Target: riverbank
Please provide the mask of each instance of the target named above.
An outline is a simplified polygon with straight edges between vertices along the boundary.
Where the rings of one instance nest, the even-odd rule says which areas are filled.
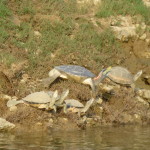
[[[94,2],[94,3],[74,1],[33,1],[29,0],[22,2],[12,0],[10,1],[4,0],[0,2],[0,25],[1,23],[0,35],[0,117],[16,125],[16,128],[29,128],[34,129],[38,127],[44,130],[51,128],[67,129],[72,128],[83,128],[104,125],[139,124],[150,124],[150,110],[149,101],[150,97],[147,98],[137,95],[130,88],[122,87],[115,89],[115,96],[101,89],[98,94],[102,95],[102,103],[92,106],[85,116],[81,117],[73,113],[64,114],[61,107],[56,114],[52,111],[48,112],[44,110],[40,110],[24,104],[19,104],[16,110],[10,110],[6,105],[8,99],[21,99],[31,93],[44,90],[49,91],[57,90],[61,93],[65,88],[70,90],[68,98],[76,99],[85,104],[91,97],[91,89],[87,86],[67,80],[58,80],[49,87],[45,89],[40,80],[48,76],[48,72],[55,66],[66,64],[78,65],[83,66],[97,75],[104,67],[113,66],[122,66],[128,69],[132,74],[136,74],[141,69],[143,72],[142,76],[135,82],[136,88],[150,90],[150,23],[149,8],[140,0],[133,3],[125,0],[108,3],[108,1]],[[116,10],[114,6],[117,6],[117,12]],[[121,9],[123,4],[124,10]],[[8,96],[6,99],[4,95]]]

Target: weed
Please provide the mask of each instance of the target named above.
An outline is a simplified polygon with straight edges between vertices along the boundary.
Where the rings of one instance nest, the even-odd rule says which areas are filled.
[[[8,66],[9,68],[11,64],[17,61],[13,55],[9,53],[3,52],[1,52],[0,55],[0,63],[2,63]]]
[[[7,32],[4,27],[1,27],[0,30],[0,43],[4,43],[9,36]]]
[[[142,0],[112,0],[114,1],[107,0],[103,0],[103,2],[99,9],[99,10],[96,14],[97,17],[109,17],[113,15],[113,16],[120,15],[130,15],[132,16],[137,15],[141,15],[144,21],[148,24],[150,24],[150,9],[144,5]]]
[[[35,13],[34,5],[33,5],[32,1],[28,0],[24,0],[26,1],[18,1],[19,9],[18,8],[18,12],[20,15],[31,14],[29,15],[34,15]]]
[[[9,10],[6,5],[7,0],[1,0],[0,3],[0,16],[1,18],[5,18],[6,16],[10,16],[11,14],[10,8]]]

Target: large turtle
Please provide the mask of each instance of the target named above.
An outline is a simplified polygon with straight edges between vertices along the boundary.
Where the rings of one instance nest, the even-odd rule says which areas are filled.
[[[21,100],[18,101],[14,100],[9,100],[7,103],[7,107],[11,107],[15,106],[20,103],[23,103],[28,104],[34,107],[37,107],[41,109],[52,110],[52,109],[56,111],[57,107],[62,106],[64,100],[67,96],[69,92],[69,90],[65,90],[59,97],[57,89],[55,92],[47,93],[43,91],[39,92],[37,92],[30,94]]]
[[[56,78],[60,77],[66,79],[72,79],[80,83],[87,84],[91,86],[93,92],[95,92],[95,86],[97,86],[105,77],[108,72],[109,72],[110,68],[105,69],[107,70],[102,70],[96,78],[96,75],[92,73],[92,72],[85,68],[81,66],[75,65],[60,65],[62,66],[57,66],[49,72],[49,78],[43,79],[43,82],[45,86],[49,86],[55,79],[56,81]]]
[[[115,66],[117,67],[112,67],[110,71],[108,72],[106,76],[111,80],[116,83],[124,85],[128,85],[129,86],[134,87],[134,82],[141,76],[142,72],[142,70],[140,70],[137,74],[133,75],[125,68],[120,66]]]

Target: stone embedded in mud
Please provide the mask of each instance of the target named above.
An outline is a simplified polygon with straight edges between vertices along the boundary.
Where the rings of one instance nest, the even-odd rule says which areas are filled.
[[[145,32],[141,37],[138,38],[141,40],[146,40],[147,35],[146,34]]]
[[[138,91],[137,94],[143,98],[148,99],[150,99],[150,90],[142,89]]]
[[[143,3],[148,7],[150,7],[150,0],[143,0]]]
[[[17,106],[13,106],[8,109],[12,112],[17,110]]]
[[[102,98],[98,98],[96,101],[96,103],[101,104],[102,104],[103,100]]]
[[[109,92],[113,90],[114,88],[114,86],[109,85],[105,84],[101,84],[100,87],[101,89],[107,92]]]
[[[95,5],[102,3],[101,2],[101,0],[77,0],[77,3],[80,4],[93,3]]]
[[[141,116],[137,114],[134,114],[133,117],[135,123],[140,123],[141,125],[142,121]]]
[[[0,118],[0,131],[7,131],[12,129],[16,126],[14,124],[9,122],[2,118]]]
[[[115,17],[111,17],[110,25],[115,34],[116,38],[120,40],[120,41],[127,42],[129,41],[129,39],[135,40],[139,38],[139,39],[144,40],[146,40],[147,36],[146,31],[147,33],[146,29],[147,27],[145,23],[146,22],[142,22],[139,24],[136,22],[134,20],[131,16],[125,16],[127,17],[122,16],[119,16]]]
[[[22,76],[22,80],[21,78],[20,83],[25,83],[29,80],[27,79],[30,79],[29,75],[27,74],[23,74]]]
[[[136,99],[139,103],[140,102],[146,106],[149,107],[149,103],[143,99],[139,96],[137,96]]]
[[[146,80],[147,84],[150,84],[150,75],[146,75],[145,77],[144,75],[144,80]]]
[[[43,35],[38,31],[34,31],[34,35],[37,37],[41,37]]]
[[[0,100],[5,100],[3,101],[7,100],[5,101],[11,100],[11,96],[9,96],[4,94],[0,94]]]
[[[112,26],[112,30],[114,31],[116,38],[122,41],[126,42],[130,39],[133,38],[137,38],[136,29],[136,27],[135,26],[125,27]]]

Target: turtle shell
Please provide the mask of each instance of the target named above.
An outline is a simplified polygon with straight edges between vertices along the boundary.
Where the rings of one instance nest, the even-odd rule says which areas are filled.
[[[39,92],[37,92],[30,94],[24,98],[22,100],[28,103],[38,104],[42,104],[50,102],[50,96],[46,93],[43,91]]]
[[[77,65],[63,65],[59,66],[56,66],[55,69],[56,69],[67,74],[78,76],[83,77],[91,78],[95,77],[95,73],[94,75],[92,72],[85,68]]]
[[[71,99],[67,99],[69,100],[65,100],[66,105],[70,107],[72,107],[83,108],[85,106],[77,100]]]
[[[108,74],[107,75],[108,78],[117,83],[121,84],[125,84],[129,85],[133,83],[134,82],[133,78],[134,76],[125,68],[117,66],[118,67],[112,67],[112,68]]]

